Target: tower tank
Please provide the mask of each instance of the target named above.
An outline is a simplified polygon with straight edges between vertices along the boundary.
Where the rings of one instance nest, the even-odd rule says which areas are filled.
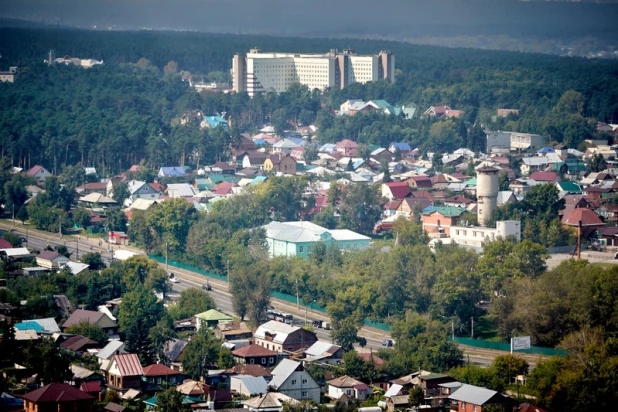
[[[477,193],[478,215],[478,221],[480,226],[485,226],[489,220],[497,206],[497,198],[499,191],[499,174],[500,170],[492,167],[482,167],[477,169]]]

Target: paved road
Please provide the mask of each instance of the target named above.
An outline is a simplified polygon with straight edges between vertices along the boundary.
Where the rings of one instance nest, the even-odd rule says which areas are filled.
[[[88,252],[100,252],[106,264],[110,264],[112,251],[123,249],[143,253],[143,251],[127,246],[111,246],[104,242],[100,244],[97,238],[85,238],[81,236],[66,236],[61,239],[58,234],[50,234],[31,230],[27,231],[17,223],[12,230],[28,239],[27,248],[42,250],[47,246],[66,245],[68,250],[74,255],[70,257],[74,260]],[[207,282],[207,278],[201,274],[169,266],[168,270],[174,273],[176,277],[180,279],[180,283],[173,284],[173,290],[169,295],[170,299],[176,298],[182,290],[192,287],[200,288]],[[220,280],[208,279],[212,289],[209,293],[213,296],[218,309],[229,314],[235,314],[227,283]],[[382,347],[380,342],[391,337],[389,333],[364,327],[358,333],[367,340],[367,345],[363,348],[356,348],[360,351],[376,350]],[[304,325],[305,310],[287,302],[271,299],[271,303],[277,310],[293,314],[295,318],[295,324]],[[482,366],[489,366],[494,357],[504,352],[486,353],[480,354],[475,351],[469,354],[470,363]],[[314,319],[329,321],[328,317],[320,312],[309,310],[306,313],[309,324]],[[330,332],[323,329],[314,329],[319,339],[325,341],[331,341]],[[11,228],[11,225],[0,221],[0,232]],[[164,269],[166,264],[160,264]]]

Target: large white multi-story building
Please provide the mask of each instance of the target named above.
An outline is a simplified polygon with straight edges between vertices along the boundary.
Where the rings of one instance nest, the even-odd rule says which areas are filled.
[[[292,84],[297,83],[307,86],[310,90],[317,89],[322,90],[333,87],[343,88],[351,83],[365,83],[384,79],[394,83],[394,55],[389,51],[382,51],[377,55],[357,55],[351,50],[344,50],[342,54],[335,50],[323,54],[265,53],[258,49],[252,49],[248,54],[236,54],[233,59],[232,68],[233,90],[237,92],[246,92],[252,97],[258,93],[271,92],[279,93],[287,90]]]

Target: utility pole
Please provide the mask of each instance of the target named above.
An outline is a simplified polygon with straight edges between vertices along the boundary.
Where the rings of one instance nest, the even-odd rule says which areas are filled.
[[[76,243],[76,261],[79,261],[79,238],[77,235],[76,240],[77,238]]]
[[[453,318],[451,322],[452,330],[452,341],[455,342],[455,333],[454,324],[454,320]]]
[[[166,251],[165,257],[166,271],[168,268],[168,244],[167,241],[165,245],[166,248],[165,253]]]
[[[226,263],[227,271],[227,275],[228,291],[230,290],[230,271],[229,262],[229,258],[228,258]]]
[[[471,317],[471,335],[473,339],[474,337],[474,319],[475,318]]]
[[[297,308],[298,310],[300,306],[299,301],[299,292],[298,281],[298,277],[295,282],[296,284],[296,296],[297,304]]]

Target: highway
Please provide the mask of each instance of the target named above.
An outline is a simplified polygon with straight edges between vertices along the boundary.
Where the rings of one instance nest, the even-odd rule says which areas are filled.
[[[72,254],[70,260],[76,260],[85,253],[92,252],[100,252],[105,263],[109,265],[112,257],[112,251],[124,249],[140,253],[144,252],[129,246],[110,245],[104,242],[99,242],[98,238],[86,238],[82,236],[67,236],[60,238],[58,234],[50,234],[33,230],[27,230],[18,223],[12,230],[19,235],[27,238],[28,242],[24,245],[30,249],[44,250],[48,246],[65,245]],[[212,288],[209,292],[214,299],[218,309],[229,314],[236,315],[233,306],[227,283],[222,281],[208,278],[200,274],[171,266],[166,271],[173,272],[180,282],[172,284],[172,291],[168,295],[168,299],[175,300],[183,290],[191,287],[200,288],[208,282]],[[315,319],[330,321],[325,314],[310,309],[305,312],[305,308],[298,308],[293,304],[271,298],[271,305],[277,310],[294,315],[294,323],[299,326],[304,325],[305,313],[309,324]],[[382,348],[381,343],[384,339],[390,338],[390,334],[363,326],[358,334],[366,339],[367,345],[363,348],[358,347],[357,350],[362,351],[376,350]],[[488,353],[471,350],[465,360],[473,364],[485,367],[491,364],[494,357],[502,352]],[[313,328],[320,340],[332,342],[329,331],[319,328]],[[0,221],[0,233],[10,229],[12,224]],[[165,268],[165,263],[160,263],[161,267]]]

